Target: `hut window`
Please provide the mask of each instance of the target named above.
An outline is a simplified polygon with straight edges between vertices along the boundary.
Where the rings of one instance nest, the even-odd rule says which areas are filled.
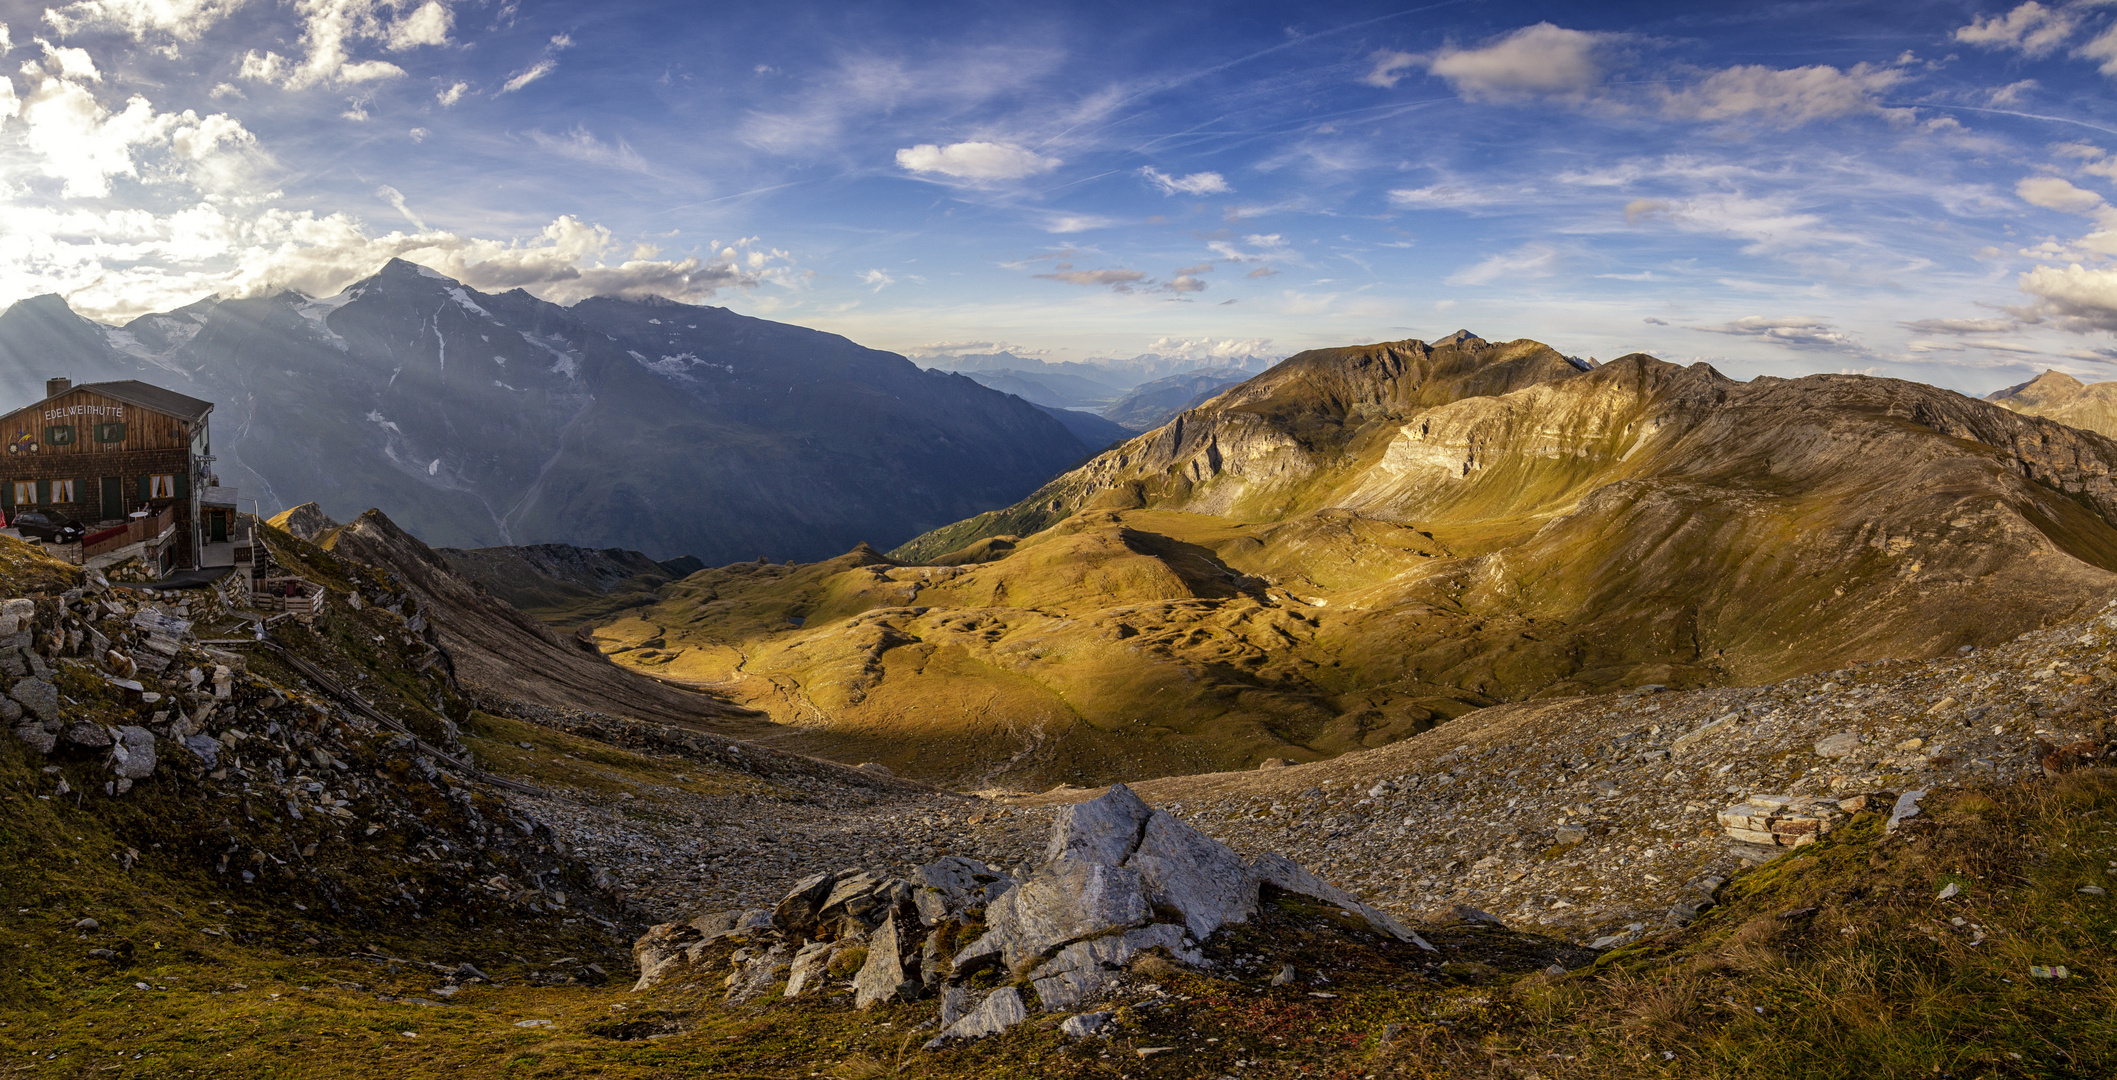
[[[52,446],[70,445],[75,442],[75,428],[71,425],[63,425],[61,426],[51,426],[46,428],[46,442]]]
[[[126,425],[122,423],[107,423],[96,425],[95,430],[96,441],[104,443],[123,442],[126,437]]]
[[[50,480],[50,502],[56,504],[70,504],[75,502],[75,481],[70,479]]]
[[[12,483],[13,504],[20,506],[33,505],[38,503],[36,482],[32,480],[26,481],[16,481]]]
[[[150,476],[150,499],[176,498],[175,483],[175,476],[167,474]]]

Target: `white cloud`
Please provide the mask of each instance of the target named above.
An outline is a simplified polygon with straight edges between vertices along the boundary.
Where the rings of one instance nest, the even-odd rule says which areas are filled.
[[[424,127],[412,127],[407,133],[409,138],[415,143],[421,143],[431,135],[431,131]]]
[[[982,141],[970,141],[947,145],[921,144],[896,151],[895,160],[899,166],[912,172],[935,173],[973,181],[996,181],[1020,179],[1052,170],[1063,163],[1060,159],[1043,156],[1015,145]]]
[[[1143,167],[1140,173],[1165,195],[1187,194],[1194,195],[1225,194],[1233,191],[1219,172],[1201,172],[1179,177],[1163,173],[1151,167]]]
[[[1180,338],[1164,336],[1150,343],[1144,351],[1151,354],[1197,360],[1232,360],[1263,355],[1273,355],[1270,338],[1218,339],[1209,337],[1195,338]]]
[[[7,23],[0,22],[0,55],[4,55],[12,50],[12,43]]]
[[[152,33],[165,33],[179,41],[195,40],[207,29],[243,6],[245,0],[80,0],[45,12],[45,20],[61,35],[70,35],[83,30],[115,30],[125,32],[137,40],[144,40]]]
[[[437,0],[429,1],[390,25],[387,36],[387,47],[392,51],[403,51],[422,46],[441,46],[449,43],[448,36],[453,24],[453,13]]]
[[[405,76],[403,68],[379,59],[355,60],[352,49],[360,42],[377,42],[393,52],[446,44],[454,16],[443,0],[431,0],[396,18],[390,17],[410,5],[410,0],[293,0],[305,26],[300,40],[305,55],[298,62],[271,51],[249,51],[239,66],[240,77],[296,90],[324,84],[345,85],[380,81]]]
[[[226,278],[223,295],[264,295],[290,287],[311,295],[330,295],[394,257],[425,265],[487,292],[522,287],[548,300],[567,304],[596,295],[642,296],[651,294],[696,303],[729,288],[753,288],[768,281],[787,281],[786,252],[755,248],[749,239],[723,249],[711,259],[660,260],[633,258],[611,265],[603,259],[629,246],[616,242],[608,230],[563,215],[528,242],[469,238],[438,230],[370,236],[358,221],[341,213],[318,219],[311,214],[269,211],[245,227],[245,237],[257,246],[246,253],[242,269]]]
[[[397,189],[388,185],[381,185],[375,193],[387,202],[418,229],[424,231],[427,227],[424,221],[409,207],[403,194]]]
[[[1490,204],[1497,199],[1489,189],[1445,183],[1416,188],[1390,190],[1387,197],[1393,205],[1410,208],[1462,209]]]
[[[120,112],[112,113],[78,80],[49,76],[37,80],[16,107],[26,127],[23,143],[34,171],[62,182],[61,193],[68,197],[103,197],[110,194],[113,177],[143,177],[135,154],[156,149],[169,150],[149,179],[178,175],[213,191],[230,190],[242,182],[255,152],[255,138],[237,121],[221,113],[202,118],[190,110],[177,114],[158,113],[145,97],[134,95]]]
[[[1988,105],[1999,107],[2013,106],[2021,104],[2026,95],[2041,86],[2036,79],[2022,79],[1992,91],[1987,98]]]
[[[1452,285],[1487,285],[1499,281],[1549,276],[1555,270],[1559,254],[1557,250],[1547,245],[1531,243],[1509,252],[1493,255],[1448,277],[1446,283]]]
[[[1971,23],[1955,30],[1954,40],[1987,48],[2014,50],[2032,57],[2046,55],[2058,48],[2072,33],[2077,23],[2075,13],[2065,8],[2047,7],[2036,0],[2029,0],[2001,16],[1974,18]]]
[[[1583,99],[1601,84],[1606,69],[1601,56],[1621,35],[1572,30],[1544,22],[1516,30],[1487,45],[1474,49],[1444,48],[1426,61],[1429,72],[1448,81],[1458,94],[1468,100],[1516,101],[1537,98]]]
[[[458,81],[438,92],[436,98],[439,104],[445,108],[450,107],[459,102],[469,89],[468,83]]]
[[[278,208],[267,172],[273,163],[241,122],[227,115],[160,111],[143,95],[106,103],[82,71],[40,61],[24,78],[20,99],[13,79],[0,78],[0,115],[21,114],[7,121],[14,151],[0,158],[0,299],[56,291],[90,316],[120,319],[189,302],[205,294],[260,295],[291,287],[315,295],[332,293],[393,257],[405,257],[489,290],[522,287],[561,303],[601,294],[659,294],[695,302],[725,289],[800,284],[788,254],[744,239],[689,258],[663,259],[650,246],[616,240],[607,229],[565,217],[529,237],[474,237],[433,229],[389,186],[375,192],[410,224],[400,231],[376,231],[344,211],[326,216]],[[119,181],[142,185],[141,193],[117,191]]]
[[[2079,333],[2101,331],[2117,333],[2117,270],[2102,268],[2085,268],[2078,262],[2065,267],[2039,266],[2021,275],[2018,284],[2023,291],[2036,298],[2035,317],[2048,319],[2063,329]]]
[[[546,75],[556,67],[556,61],[545,57],[528,68],[515,74],[505,81],[500,89],[499,93],[509,93],[517,91]]]
[[[895,278],[880,269],[870,269],[858,275],[860,281],[866,285],[872,286],[874,292],[879,293],[883,288],[895,283]]]
[[[62,78],[80,79],[92,82],[102,82],[102,77],[89,53],[85,49],[69,47],[57,47],[40,39],[37,43],[43,48],[47,61],[46,68]]]
[[[1774,69],[1758,65],[1743,65],[1715,72],[1697,85],[1662,93],[1661,104],[1667,114],[1683,118],[1712,121],[1752,118],[1789,127],[1817,120],[1866,113],[1880,114],[1894,120],[1909,120],[1913,114],[1911,109],[1887,109],[1876,102],[1876,95],[1909,77],[1902,69],[1861,64],[1844,71],[1823,64],[1791,69]]]
[[[1969,347],[1998,352],[2035,355],[2045,355],[2044,350],[2017,342],[1992,339],[1970,339],[1963,343]]]
[[[2020,324],[2016,319],[2007,318],[1959,319],[1935,318],[1907,322],[1900,324],[1916,333],[1962,335],[1984,333],[2000,333],[2015,330]]]
[[[1231,240],[1210,241],[1206,246],[1220,259],[1235,263],[1278,261],[1300,264],[1304,261],[1282,234],[1248,234],[1240,239],[1252,250],[1246,250]],[[1252,277],[1269,275],[1252,273]]]
[[[1418,57],[1410,53],[1383,49],[1373,54],[1374,67],[1358,80],[1363,84],[1385,89],[1392,88],[1403,78],[1405,72],[1419,61]]]
[[[1089,271],[1058,271],[1035,275],[1039,279],[1052,280],[1086,286],[1107,286],[1118,292],[1131,292],[1133,285],[1143,281],[1146,277],[1143,273],[1121,268]]]
[[[1892,65],[1859,64],[1844,70],[1821,64],[1785,70],[1750,64],[1708,71],[1692,70],[1673,79],[1665,70],[1650,77],[1611,81],[1610,71],[1619,64],[1633,62],[1624,46],[1635,40],[1625,34],[1572,30],[1546,22],[1520,28],[1474,50],[1448,46],[1424,60],[1430,72],[1446,80],[1464,100],[1487,102],[1549,101],[1623,112],[1652,109],[1672,118],[1713,122],[1752,120],[1789,127],[1817,120],[1874,113],[1895,121],[1909,121],[1913,110],[1883,108],[1878,95],[1908,78],[1909,53]]]
[[[958,356],[968,354],[991,354],[1005,352],[1020,356],[1037,356],[1050,354],[1051,349],[1031,348],[1002,341],[976,340],[954,340],[928,343],[904,348],[904,354],[912,356]]]
[[[1099,215],[1071,214],[1062,214],[1048,217],[1043,227],[1045,231],[1056,234],[1068,234],[1110,227],[1119,223],[1117,219]]]
[[[1864,348],[1847,335],[1824,320],[1808,317],[1769,318],[1758,316],[1748,316],[1723,325],[1694,327],[1709,332],[1755,338],[1802,350],[1865,352]]]
[[[2113,25],[2075,51],[2075,55],[2085,58],[2100,60],[2099,71],[2106,76],[2117,77],[2117,25]]]
[[[955,50],[919,63],[862,52],[842,56],[834,67],[814,75],[778,109],[752,111],[738,126],[737,137],[746,144],[779,155],[815,150],[835,153],[848,127],[919,105],[937,106],[942,115],[960,115],[999,96],[1016,91],[1057,70],[1068,56],[1058,48],[989,47]],[[1108,94],[1091,94],[1076,108],[1038,115],[1037,119],[1060,131],[1072,124],[1092,122],[1121,100]]]
[[[2096,193],[2079,188],[2063,178],[2051,176],[2036,176],[2023,179],[2016,184],[2016,194],[2025,201],[2036,206],[2061,212],[2093,216],[2107,206],[2104,199]]]
[[[527,133],[527,137],[541,149],[555,155],[607,167],[646,174],[652,172],[649,164],[622,137],[606,144],[584,128],[577,127],[566,133],[555,136],[535,129]]]

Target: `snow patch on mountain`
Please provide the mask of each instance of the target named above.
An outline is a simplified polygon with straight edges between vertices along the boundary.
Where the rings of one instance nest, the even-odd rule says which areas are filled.
[[[466,310],[489,319],[494,318],[486,310],[470,298],[465,290],[459,286],[447,290],[449,296],[460,306]]]
[[[333,297],[306,300],[295,306],[294,310],[313,325],[319,334],[342,351],[348,349],[348,343],[329,327],[327,320],[330,314],[349,303],[359,295],[354,289],[348,289]]]
[[[572,350],[569,342],[562,338],[547,339],[526,331],[520,331],[522,338],[527,342],[545,350],[553,355],[554,363],[549,370],[570,379],[576,378],[580,358]]]
[[[115,328],[106,328],[105,337],[111,347],[118,352],[144,361],[171,372],[182,373],[180,368],[172,361],[172,354],[197,333],[198,327],[192,324],[181,340],[173,340],[168,349],[160,351],[153,350],[140,342],[132,332]],[[177,323],[172,318],[163,321]]]

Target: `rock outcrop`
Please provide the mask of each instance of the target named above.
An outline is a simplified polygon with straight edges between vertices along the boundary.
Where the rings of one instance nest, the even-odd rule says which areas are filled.
[[[730,1003],[755,998],[785,974],[785,997],[809,993],[848,947],[866,950],[850,986],[854,1008],[932,997],[942,998],[941,1032],[926,1044],[929,1049],[1002,1031],[1039,1012],[1069,1011],[1096,998],[1112,977],[1143,953],[1158,949],[1176,962],[1200,967],[1208,962],[1199,947],[1221,928],[1253,918],[1266,895],[1288,893],[1319,900],[1365,919],[1374,930],[1432,950],[1416,932],[1280,856],[1249,861],[1167,813],[1150,807],[1120,783],[1097,799],[1069,806],[1056,815],[1043,863],[1019,882],[975,860],[952,856],[916,869],[913,882],[853,868],[796,881],[773,911],[726,912],[654,927],[634,945],[641,972],[636,989],[646,989],[701,961],[705,946],[730,935],[743,937],[735,971],[726,977]],[[948,941],[968,941],[949,956],[943,945]]]
[[[317,503],[311,501],[285,510],[270,518],[268,523],[304,541],[314,541],[325,532],[339,527],[339,523],[326,514]]]

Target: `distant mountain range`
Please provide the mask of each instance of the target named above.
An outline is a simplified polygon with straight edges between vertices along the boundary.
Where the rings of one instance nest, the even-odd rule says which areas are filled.
[[[1103,417],[1135,433],[1153,430],[1185,411],[1197,407],[1223,391],[1246,380],[1249,376],[1240,368],[1213,368],[1169,376],[1141,384],[1100,412]]]
[[[1145,382],[1172,375],[1210,368],[1234,368],[1253,375],[1275,364],[1278,358],[1258,355],[1200,357],[1159,353],[1143,353],[1127,358],[1094,358],[1084,361],[1046,361],[1005,352],[924,357],[920,363],[930,368],[968,374],[989,371],[1007,371],[1030,376],[1073,376],[1122,392]]]
[[[1115,425],[1117,432],[1097,443],[1096,436],[1107,430],[1061,415],[1077,434],[1100,449],[1137,433],[1153,429],[1184,410],[1202,403],[1220,391],[1268,368],[1274,361],[1254,355],[1208,362],[1149,353],[1126,360],[1099,360],[1087,362],[1049,362],[1002,353],[949,357],[932,369],[961,373],[990,388],[1013,394],[1050,410],[1067,410],[1076,415],[1090,411]]]
[[[378,273],[325,300],[290,293],[251,299],[210,299],[113,328],[79,317],[55,294],[21,301],[0,314],[0,402],[38,401],[50,375],[82,382],[135,377],[219,403],[213,426],[219,476],[258,500],[265,515],[310,499],[342,521],[374,505],[434,545],[465,548],[557,542],[644,550],[659,559],[692,554],[709,561],[827,557],[863,541],[887,546],[981,510],[1007,504],[1104,446],[1029,403],[828,333],[738,315],[722,308],[600,298],[563,308],[518,290],[490,296],[411,263],[393,260]]]

